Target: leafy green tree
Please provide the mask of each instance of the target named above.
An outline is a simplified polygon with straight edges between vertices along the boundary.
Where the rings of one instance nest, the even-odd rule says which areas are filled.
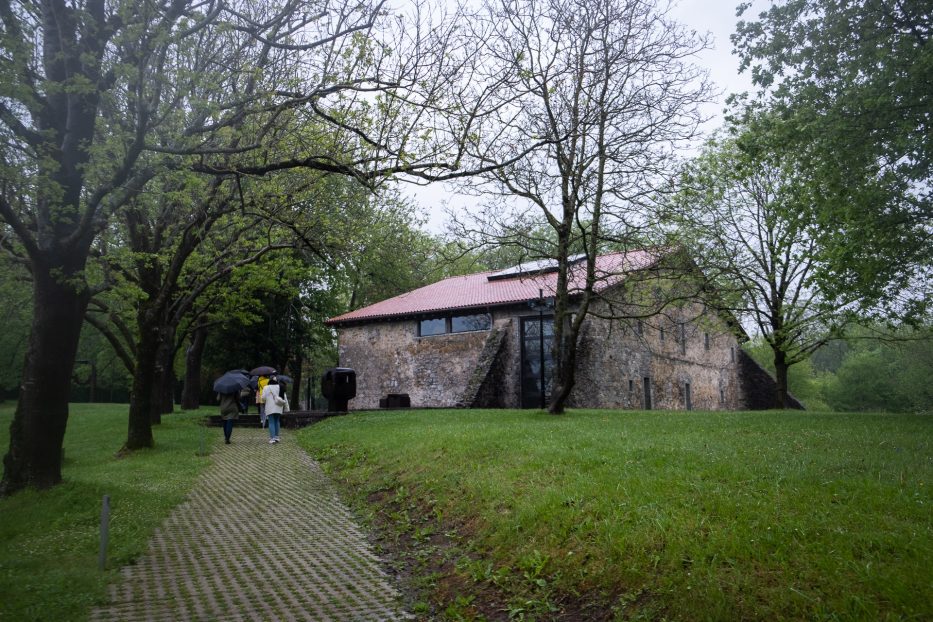
[[[903,326],[893,330],[872,326],[854,331],[848,342],[848,350],[835,374],[830,377],[824,392],[827,403],[835,410],[852,411],[933,412],[933,347],[933,339],[929,326],[918,329]]]
[[[6,249],[29,263],[34,289],[32,323],[19,399],[0,490],[11,493],[26,486],[49,487],[61,481],[61,445],[67,423],[69,388],[81,327],[96,284],[88,282],[88,263],[96,237],[110,225],[112,216],[146,193],[158,191],[152,182],[169,171],[188,169],[216,176],[223,186],[241,182],[242,173],[259,175],[299,167],[375,181],[401,171],[423,176],[468,174],[459,161],[456,142],[437,120],[462,60],[453,23],[412,24],[412,19],[431,19],[427,12],[392,20],[383,2],[338,2],[322,12],[300,0],[206,3],[183,0],[83,1],[23,0],[0,3],[0,211],[6,228],[0,240]],[[291,130],[303,121],[315,121],[318,141]],[[127,442],[131,447],[151,444],[143,423]],[[436,130],[423,133],[425,123]]]
[[[785,151],[775,150],[767,134],[762,142],[756,127],[734,127],[735,136],[711,141],[702,155],[686,168],[683,194],[678,197],[679,205],[675,220],[684,243],[706,276],[717,285],[718,305],[723,306],[742,320],[752,324],[771,349],[776,382],[775,404],[782,408],[788,405],[788,369],[803,362],[847,326],[860,300],[858,293],[827,295],[818,276],[826,261],[819,221],[809,208],[811,196],[806,185],[799,182],[795,159]]]
[[[776,138],[799,163],[794,175],[809,186],[810,209],[820,225],[821,244],[826,261],[815,276],[825,296],[846,298],[852,290],[860,293],[864,310],[883,316],[921,317],[930,300],[928,289],[931,261],[933,142],[929,116],[933,106],[933,3],[929,0],[793,0],[774,4],[755,19],[740,21],[731,41],[761,92],[759,103],[780,119]],[[748,12],[751,3],[740,5],[740,13]]]
[[[30,300],[32,289],[28,273],[25,267],[7,257],[0,256],[0,321],[4,327],[0,335],[0,398],[15,395],[22,377],[22,365],[28,342],[31,309]]]

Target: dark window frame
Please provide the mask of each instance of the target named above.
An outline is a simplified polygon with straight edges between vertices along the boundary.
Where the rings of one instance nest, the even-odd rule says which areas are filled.
[[[449,322],[447,318],[441,317],[430,317],[428,318],[422,318],[418,320],[417,327],[417,332],[419,337],[430,337],[449,333]],[[424,326],[426,322],[437,322],[439,321],[443,321],[444,327],[442,331],[425,333],[424,330]]]
[[[481,313],[461,314],[456,314],[449,316],[449,332],[452,333],[478,332],[491,330],[492,326],[492,317],[490,313],[486,312]],[[458,318],[473,318],[476,317],[484,317],[486,321],[485,325],[480,328],[473,328],[462,330],[454,330],[454,321]]]
[[[432,337],[449,334],[459,334],[471,332],[479,332],[492,330],[492,314],[488,312],[479,312],[481,313],[459,314],[450,314],[442,316],[422,317],[417,320],[417,335],[419,338],[424,337]],[[470,317],[485,316],[488,321],[484,328],[480,328],[468,330],[453,330],[453,324],[454,318]],[[423,326],[425,322],[437,322],[443,320],[444,324],[443,331],[425,334],[423,330]]]

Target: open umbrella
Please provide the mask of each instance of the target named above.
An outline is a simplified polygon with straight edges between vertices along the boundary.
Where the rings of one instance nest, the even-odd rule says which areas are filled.
[[[249,384],[250,377],[241,370],[234,370],[227,372],[219,378],[214,381],[213,388],[214,391],[221,394],[232,394],[237,393]]]
[[[282,374],[277,374],[276,377],[279,383],[292,384],[293,384],[293,382],[292,378],[286,375]]]
[[[259,366],[250,371],[249,373],[254,376],[270,376],[276,373],[276,369],[272,367],[268,366]]]

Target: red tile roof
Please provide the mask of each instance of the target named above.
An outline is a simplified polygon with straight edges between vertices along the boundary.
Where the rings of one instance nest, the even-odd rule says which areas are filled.
[[[557,273],[553,271],[491,280],[487,277],[501,271],[488,271],[475,274],[453,277],[330,319],[325,322],[330,325],[424,314],[446,311],[480,308],[526,302],[539,297],[539,290],[543,290],[544,296],[553,296],[556,287]],[[645,268],[655,263],[660,255],[655,251],[633,251],[625,253],[620,252],[599,256],[596,263],[597,284],[596,289],[600,291],[620,281],[626,272]],[[571,266],[569,291],[581,291],[585,281],[585,263],[579,263]]]

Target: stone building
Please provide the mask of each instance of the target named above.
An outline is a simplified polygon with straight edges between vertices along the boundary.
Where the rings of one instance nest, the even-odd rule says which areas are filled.
[[[556,286],[556,268],[544,261],[503,270],[453,277],[328,320],[338,333],[340,366],[353,368],[357,375],[357,397],[349,403],[352,409],[370,409],[400,401],[415,407],[542,407],[542,385],[545,399],[549,396],[552,355],[553,315],[547,303]],[[580,332],[575,385],[568,406],[597,408],[730,410],[771,406],[774,381],[740,349],[740,341],[747,338],[738,323],[685,296],[678,304],[659,304],[655,312],[646,315],[643,300],[670,299],[660,295],[659,256],[645,251],[606,254],[597,258],[597,298],[591,306]],[[570,291],[583,287],[584,261],[571,266]],[[652,272],[657,278],[632,278]]]

